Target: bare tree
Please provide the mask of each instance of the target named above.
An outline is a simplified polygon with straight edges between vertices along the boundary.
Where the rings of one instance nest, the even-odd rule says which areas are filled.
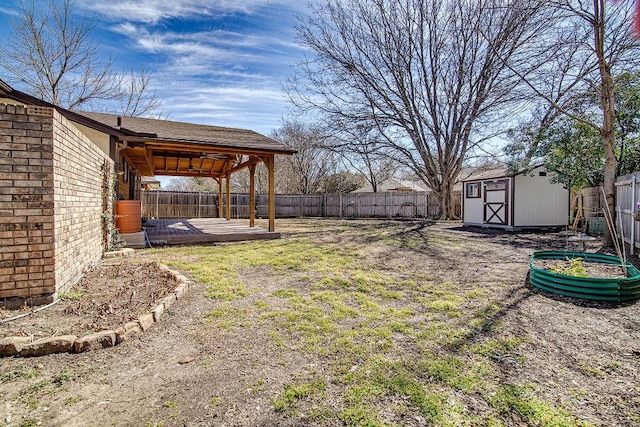
[[[278,186],[281,192],[307,194],[322,192],[323,182],[327,177],[335,172],[337,163],[336,157],[334,153],[324,148],[325,142],[325,137],[318,127],[295,122],[286,122],[282,127],[272,132],[271,137],[277,141],[284,143],[297,150],[295,154],[282,159],[277,166],[279,178]]]
[[[117,75],[115,80],[118,84],[119,91],[114,91],[118,107],[118,113],[127,116],[152,116],[160,118],[166,118],[166,114],[163,111],[162,102],[152,84],[151,74],[143,67],[138,73],[132,70],[129,74],[123,74]]]
[[[99,50],[99,46],[91,36],[96,24],[92,19],[74,16],[74,4],[72,0],[55,1],[49,0],[46,7],[35,1],[29,4],[20,2],[19,19],[12,21],[13,33],[0,47],[0,54],[3,59],[0,65],[9,74],[7,80],[13,84],[24,86],[26,91],[55,105],[70,109],[89,107],[130,115],[143,115],[156,112],[160,106],[159,99],[151,89],[149,74],[144,69],[140,73],[120,74],[112,72],[113,63],[111,59],[102,60]]]
[[[320,111],[330,118],[338,117],[355,125],[375,127],[396,159],[411,170],[440,198],[443,217],[453,217],[453,186],[467,152],[494,136],[495,124],[508,118],[511,105],[518,100],[517,88],[520,78],[504,64],[526,60],[520,54],[522,46],[530,42],[546,23],[539,14],[543,2],[532,0],[431,1],[417,0],[326,0],[313,5],[313,16],[298,25],[298,35],[303,44],[313,52],[314,56],[300,64],[298,74],[290,79],[288,86],[291,99],[300,108]]]
[[[218,192],[218,184],[213,178],[203,177],[174,177],[169,180],[169,182],[164,190],[171,191],[179,191],[202,192]]]
[[[331,136],[326,139],[325,146],[338,154],[347,168],[359,172],[372,187],[373,192],[377,192],[379,184],[397,174],[402,169],[399,163],[393,159],[392,154],[385,143],[384,138],[380,136],[376,128],[368,129],[360,125],[352,126],[348,121],[337,119],[325,124],[326,132]]]

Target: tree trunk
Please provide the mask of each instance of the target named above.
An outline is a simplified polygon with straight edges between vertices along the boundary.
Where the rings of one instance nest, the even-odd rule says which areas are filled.
[[[453,202],[453,190],[452,186],[450,182],[446,181],[442,183],[442,190],[439,196],[441,208],[441,212],[440,219],[453,219],[456,217],[455,212],[455,206]]]
[[[605,0],[594,0],[594,21],[595,49],[598,60],[599,70],[601,79],[600,86],[600,98],[603,114],[603,122],[601,130],[602,142],[605,154],[605,159],[603,184],[606,204],[616,225],[615,198],[616,159],[615,154],[615,115],[613,89],[613,80],[611,74],[611,69],[604,52],[605,28]],[[609,245],[613,244],[613,238],[609,229],[605,227],[604,239],[604,243]]]

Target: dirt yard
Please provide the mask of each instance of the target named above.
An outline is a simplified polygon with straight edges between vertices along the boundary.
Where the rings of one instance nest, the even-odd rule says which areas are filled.
[[[34,358],[0,358],[0,426],[81,426],[94,425],[143,426],[402,425],[497,426],[544,425],[553,426],[640,426],[640,312],[638,303],[604,304],[559,297],[535,290],[526,283],[530,255],[537,250],[568,248],[566,238],[556,233],[512,233],[462,228],[457,224],[381,221],[278,220],[281,240],[188,247],[170,247],[137,251],[134,257],[109,261],[91,271],[58,305],[0,326],[0,336],[83,334],[130,321],[172,289],[173,283],[156,263],[170,265],[196,282],[185,299],[177,302],[155,325],[138,338],[112,348],[77,354],[60,354]],[[19,313],[0,312],[0,320]]]

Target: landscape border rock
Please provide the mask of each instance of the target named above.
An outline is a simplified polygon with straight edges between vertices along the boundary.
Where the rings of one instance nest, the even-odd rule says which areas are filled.
[[[183,298],[188,293],[191,283],[187,277],[176,271],[160,263],[160,269],[169,272],[177,284],[173,292],[160,299],[152,311],[139,316],[138,320],[129,322],[120,327],[113,330],[104,330],[89,334],[79,338],[73,335],[57,336],[43,338],[33,341],[32,337],[16,336],[6,337],[0,340],[0,357],[25,357],[42,356],[57,353],[82,352],[112,347],[129,340],[146,331],[155,323],[159,321],[163,313],[171,307],[175,301]],[[119,255],[104,256],[110,258],[116,256],[129,256],[129,252],[118,251]]]

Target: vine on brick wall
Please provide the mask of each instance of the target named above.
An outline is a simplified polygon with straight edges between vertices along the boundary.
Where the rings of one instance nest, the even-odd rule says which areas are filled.
[[[113,201],[115,198],[115,183],[116,177],[115,172],[112,168],[110,163],[105,159],[101,168],[103,176],[102,183],[102,221],[103,240],[106,251],[114,251],[122,248],[125,244],[118,231],[115,225],[115,216],[113,212]]]

